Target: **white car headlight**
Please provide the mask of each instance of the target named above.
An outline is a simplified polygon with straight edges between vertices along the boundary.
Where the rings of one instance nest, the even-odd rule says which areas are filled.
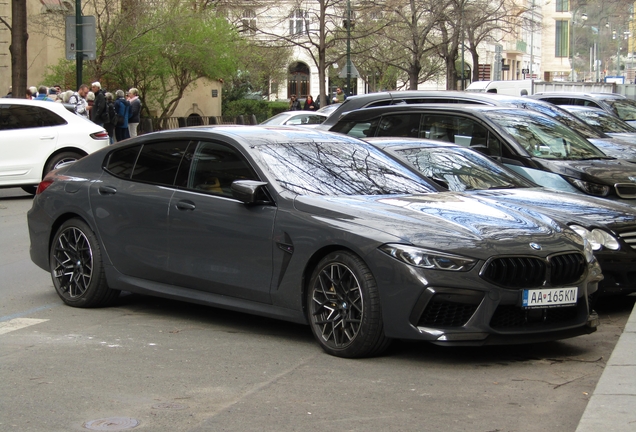
[[[477,260],[457,255],[441,252],[428,250],[423,248],[399,244],[386,244],[379,247],[380,250],[397,259],[407,264],[417,267],[429,269],[453,271],[466,271],[473,267]]]
[[[570,225],[570,228],[578,234],[584,239],[588,241],[594,251],[600,250],[604,247],[610,250],[618,250],[620,247],[618,240],[611,234],[603,230],[596,228],[592,229],[591,231],[578,225]]]

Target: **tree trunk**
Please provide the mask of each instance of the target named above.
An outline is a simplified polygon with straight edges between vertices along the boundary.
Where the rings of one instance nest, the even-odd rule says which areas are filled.
[[[12,82],[12,96],[15,98],[24,98],[26,94],[27,82],[27,42],[28,38],[27,27],[27,8],[25,0],[12,0],[12,15],[11,44],[9,49],[11,54]]]

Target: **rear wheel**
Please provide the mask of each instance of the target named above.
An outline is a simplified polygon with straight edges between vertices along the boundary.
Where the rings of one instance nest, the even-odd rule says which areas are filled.
[[[70,219],[63,224],[56,233],[50,250],[50,266],[53,283],[58,294],[67,305],[86,308],[106,306],[118,297],[119,291],[108,288],[106,281],[102,262],[101,251],[97,238],[90,228],[84,221],[77,219]]]
[[[326,352],[335,356],[352,358],[378,355],[388,347],[390,339],[385,336],[379,297],[375,279],[366,265],[358,256],[346,251],[338,251],[328,255],[319,262],[311,277],[307,301],[310,325],[317,341]]]
[[[82,158],[83,156],[82,154],[75,152],[68,151],[57,154],[51,157],[47,162],[44,168],[43,177],[51,171],[59,168],[65,164],[74,162]]]

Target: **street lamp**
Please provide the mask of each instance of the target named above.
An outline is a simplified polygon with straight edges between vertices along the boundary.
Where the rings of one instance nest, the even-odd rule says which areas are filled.
[[[570,45],[571,53],[571,82],[575,81],[575,68],[574,64],[575,50],[575,23],[576,15],[579,9],[579,6],[573,10],[572,19],[571,32],[572,36],[572,40]],[[581,18],[584,22],[588,17],[586,13],[582,13]],[[584,2],[581,6],[585,6]]]

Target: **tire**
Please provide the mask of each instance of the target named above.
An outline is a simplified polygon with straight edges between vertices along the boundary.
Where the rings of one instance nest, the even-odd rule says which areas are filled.
[[[108,288],[106,281],[99,243],[95,235],[90,228],[84,221],[77,219],[71,219],[62,224],[55,234],[50,251],[50,268],[54,286],[58,294],[65,303],[70,306],[83,308],[102,307],[110,304],[119,296],[119,291]]]
[[[84,156],[81,154],[76,152],[67,152],[63,152],[55,155],[50,158],[45,165],[43,174],[42,179],[51,171],[58,168],[64,164],[70,162],[74,162],[82,158]]]
[[[21,188],[23,191],[32,195],[36,195],[35,194],[37,190],[37,186],[33,185],[29,186],[22,186]]]
[[[329,254],[321,260],[315,269],[310,280],[307,298],[307,308],[310,325],[315,338],[324,351],[335,356],[349,358],[367,357],[381,354],[390,345],[390,339],[385,337],[378,291],[375,279],[366,265],[358,256],[346,251],[338,251]]]

